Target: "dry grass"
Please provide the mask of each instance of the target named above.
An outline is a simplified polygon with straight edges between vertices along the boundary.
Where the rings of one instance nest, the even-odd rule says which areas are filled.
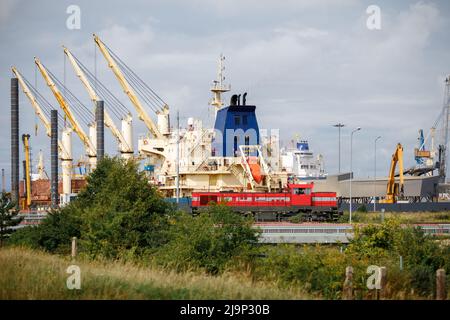
[[[77,261],[73,263],[69,258],[56,256],[41,252],[22,248],[1,248],[0,253],[0,299],[309,299],[308,295],[297,289],[281,289],[274,283],[253,282],[249,277],[242,274],[227,274],[216,277],[195,273],[187,273],[179,274],[159,269],[140,267],[130,263],[90,261]],[[67,266],[77,264],[81,270],[81,290],[67,290],[66,285],[66,279],[70,275],[66,273]]]

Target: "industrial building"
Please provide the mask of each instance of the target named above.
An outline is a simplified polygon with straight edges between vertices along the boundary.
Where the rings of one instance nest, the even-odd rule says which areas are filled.
[[[405,201],[413,202],[432,201],[436,201],[439,195],[439,188],[438,190],[440,176],[404,176],[404,195]],[[352,197],[353,201],[361,203],[369,203],[375,197],[381,199],[386,196],[386,192],[388,181],[388,177],[377,177],[377,179],[363,179],[359,178],[351,180],[352,188]],[[332,190],[336,191],[337,195],[345,200],[350,199],[350,173],[328,176],[327,179],[314,180],[315,186],[315,190],[320,191]]]

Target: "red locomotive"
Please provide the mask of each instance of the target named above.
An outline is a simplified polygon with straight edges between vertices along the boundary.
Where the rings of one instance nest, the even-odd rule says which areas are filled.
[[[338,209],[337,197],[335,192],[313,192],[314,183],[307,183],[305,184],[288,184],[286,191],[276,193],[244,192],[192,192],[192,207],[193,211],[200,211],[212,203],[223,203],[228,206],[232,207],[234,211],[256,215],[265,214],[270,213],[278,218],[300,214],[305,221],[336,221],[342,213]]]

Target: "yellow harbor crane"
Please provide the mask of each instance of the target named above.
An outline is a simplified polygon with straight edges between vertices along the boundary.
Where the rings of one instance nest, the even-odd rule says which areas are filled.
[[[23,209],[27,209],[30,208],[31,204],[31,179],[30,174],[31,176],[30,169],[30,152],[29,141],[30,135],[28,134],[23,134],[22,137],[23,144],[24,148],[25,158],[25,182],[26,196],[23,205]]]
[[[53,81],[49,75],[47,70],[42,64],[38,58],[35,58],[35,62],[40,72],[56,99],[71,124],[73,129],[78,136],[82,142],[86,150],[86,152],[89,158],[91,169],[95,168],[96,162],[96,147],[89,138],[84,131],[72,112],[69,105],[58,88]]]
[[[115,75],[123,89],[125,93],[129,98],[136,110],[140,119],[144,122],[146,126],[155,138],[159,139],[163,139],[165,138],[153,121],[147,113],[144,108],[141,102],[133,89],[127,80],[119,67],[116,62],[111,55],[108,49],[98,36],[94,34],[94,40],[104,57],[107,61],[109,66]],[[161,112],[163,116],[168,116],[169,112],[169,108],[166,104]]]
[[[105,108],[104,114],[104,118],[105,124],[111,131],[114,136],[117,140],[119,144],[119,148],[121,153],[126,157],[133,155],[133,150],[132,141],[127,142],[123,135],[118,129],[111,118],[109,114]],[[94,107],[96,107],[96,103],[101,100],[94,89],[72,54],[67,48],[63,46],[64,52],[68,58],[73,67],[76,74],[84,86],[94,104]],[[125,121],[131,121],[131,115],[127,114]]]
[[[387,186],[386,198],[380,201],[380,203],[396,203],[399,196],[403,196],[404,188],[404,178],[403,174],[404,170],[403,161],[403,149],[402,144],[398,143],[395,151],[392,157],[389,174]],[[395,182],[395,171],[398,163],[399,169],[399,182]]]

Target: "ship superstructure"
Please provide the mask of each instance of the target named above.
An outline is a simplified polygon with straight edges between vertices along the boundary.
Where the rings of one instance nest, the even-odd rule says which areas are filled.
[[[215,123],[214,128],[204,128],[201,120],[193,118],[188,118],[187,123],[178,128],[172,128],[164,140],[153,137],[141,137],[138,142],[139,153],[147,157],[147,170],[150,181],[158,186],[161,191],[170,197],[175,197],[178,184],[181,197],[190,196],[193,191],[231,191],[256,190],[260,191],[280,189],[288,182],[285,174],[283,180],[275,173],[279,171],[279,147],[276,135],[261,134],[256,115],[256,106],[247,103],[247,93],[231,95],[229,106],[225,106],[221,95],[230,90],[230,86],[223,83],[224,57],[220,55],[217,79],[213,83],[211,90],[213,97],[210,103],[215,109]]]
[[[294,142],[294,146],[282,149],[281,154],[281,162],[282,170],[287,172],[289,176],[296,180],[309,180],[326,179],[327,175],[324,169],[324,165],[323,158],[320,154],[315,157],[313,151],[309,147],[309,142],[306,140],[299,140]]]

